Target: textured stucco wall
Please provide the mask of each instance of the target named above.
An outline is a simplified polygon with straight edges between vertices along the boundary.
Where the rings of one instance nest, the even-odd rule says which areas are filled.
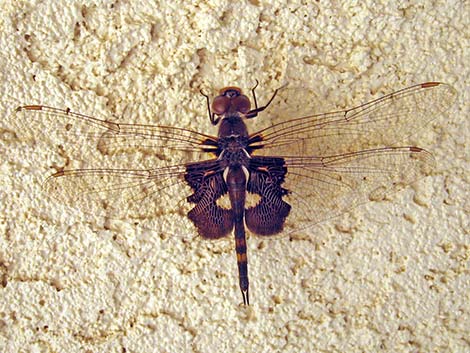
[[[240,4],[227,0],[174,5],[150,2],[64,1],[0,2],[0,162],[0,352],[100,352],[274,352],[281,351],[376,352],[465,352],[470,350],[469,199],[469,76],[468,2],[363,2],[340,6],[340,2],[288,2],[250,1]],[[121,121],[189,127],[214,134],[207,122],[205,103],[198,92],[235,84],[248,90],[256,78],[261,82],[260,94],[266,96],[284,82],[312,89],[306,98],[314,112],[343,109],[418,82],[441,81],[452,84],[460,93],[457,103],[417,138],[418,145],[432,150],[439,164],[433,174],[392,197],[390,201],[364,205],[347,214],[290,237],[260,239],[252,236],[248,238],[252,306],[241,307],[232,238],[215,242],[202,241],[193,234],[180,234],[178,223],[161,218],[162,232],[150,232],[125,224],[117,225],[87,218],[80,210],[73,211],[42,196],[40,182],[51,166],[64,164],[64,158],[34,145],[22,143],[5,123],[15,107],[21,104],[45,104]]]

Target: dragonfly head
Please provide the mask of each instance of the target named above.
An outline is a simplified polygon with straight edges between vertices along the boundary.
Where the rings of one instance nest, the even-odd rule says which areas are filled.
[[[248,97],[242,93],[241,89],[237,87],[225,87],[219,91],[219,95],[215,97],[212,103],[212,111],[217,115],[223,115],[233,113],[240,113],[245,114],[249,112],[251,106],[250,101]]]

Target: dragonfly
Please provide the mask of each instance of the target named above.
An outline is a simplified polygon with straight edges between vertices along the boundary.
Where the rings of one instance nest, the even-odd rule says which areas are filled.
[[[52,199],[86,212],[103,213],[110,217],[146,225],[168,210],[184,214],[184,221],[177,224],[180,228],[189,230],[206,239],[218,239],[234,234],[239,283],[244,305],[250,305],[246,233],[267,237],[285,232],[301,230],[341,214],[369,200],[379,200],[426,175],[433,168],[435,161],[431,153],[415,145],[400,145],[406,138],[422,129],[451,106],[456,98],[456,92],[450,85],[439,82],[426,82],[403,89],[350,109],[289,119],[285,117],[254,133],[248,131],[250,120],[265,114],[282,88],[275,90],[265,105],[259,107],[255,91],[257,83],[251,90],[251,99],[237,87],[224,87],[213,100],[201,91],[206,100],[209,120],[219,130],[216,136],[180,127],[123,123],[43,105],[25,105],[17,108],[13,122],[16,133],[47,144],[51,149],[60,150],[66,161],[65,166],[59,167],[43,182],[43,191]]]

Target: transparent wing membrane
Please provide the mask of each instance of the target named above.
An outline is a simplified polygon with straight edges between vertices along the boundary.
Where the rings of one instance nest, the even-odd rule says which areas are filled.
[[[189,158],[202,158],[205,154],[201,149],[201,143],[211,137],[191,130],[165,126],[145,125],[118,123],[107,120],[102,120],[89,116],[73,112],[68,109],[61,109],[44,106],[23,106],[18,108],[11,122],[20,138],[31,140],[43,144],[50,149],[60,143],[66,145],[65,152],[72,159],[86,161],[90,155],[96,155],[107,156],[99,163],[105,163],[108,168],[134,169],[140,161],[149,168],[169,163],[170,159],[179,161]],[[89,167],[95,168],[96,164]]]
[[[371,200],[382,200],[387,195],[396,191],[429,173],[434,166],[435,162],[431,154],[423,149],[412,147],[388,147],[319,158],[299,157],[286,158],[286,163],[288,167],[288,177],[284,186],[293,192],[287,198],[287,202],[292,205],[292,221],[296,225],[292,228],[303,229],[311,225],[336,216],[356,206]]]
[[[285,120],[251,135],[260,135],[263,139],[256,144],[263,147],[255,154],[266,155],[325,156],[345,153],[382,146],[392,146],[406,141],[408,136],[418,133],[425,125],[449,108],[456,99],[456,91],[451,86],[442,83],[430,82],[409,87],[351,109],[323,114],[306,116],[291,120]]]

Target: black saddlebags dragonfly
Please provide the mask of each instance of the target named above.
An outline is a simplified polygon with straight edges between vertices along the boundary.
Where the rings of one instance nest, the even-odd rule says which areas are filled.
[[[55,167],[56,172],[48,177],[44,183],[45,192],[54,199],[80,210],[105,213],[111,217],[143,224],[167,210],[183,210],[187,217],[183,223],[204,238],[215,239],[227,236],[234,230],[240,287],[244,304],[249,304],[249,288],[245,228],[255,235],[269,236],[283,232],[290,220],[292,229],[299,230],[343,213],[364,202],[381,199],[387,194],[424,176],[435,163],[430,153],[419,147],[396,145],[410,135],[425,127],[430,121],[450,107],[457,94],[450,85],[437,82],[428,82],[412,86],[351,109],[275,122],[258,132],[249,133],[245,123],[267,109],[277,94],[277,89],[265,106],[258,106],[254,87],[252,91],[253,109],[249,98],[237,87],[224,87],[211,103],[205,93],[211,123],[218,126],[218,136],[213,136],[182,128],[150,125],[128,124],[99,119],[70,111],[41,105],[18,106],[13,124],[18,135],[25,134],[61,150],[66,159],[65,167]],[[185,191],[187,197],[182,201],[178,195]]]

